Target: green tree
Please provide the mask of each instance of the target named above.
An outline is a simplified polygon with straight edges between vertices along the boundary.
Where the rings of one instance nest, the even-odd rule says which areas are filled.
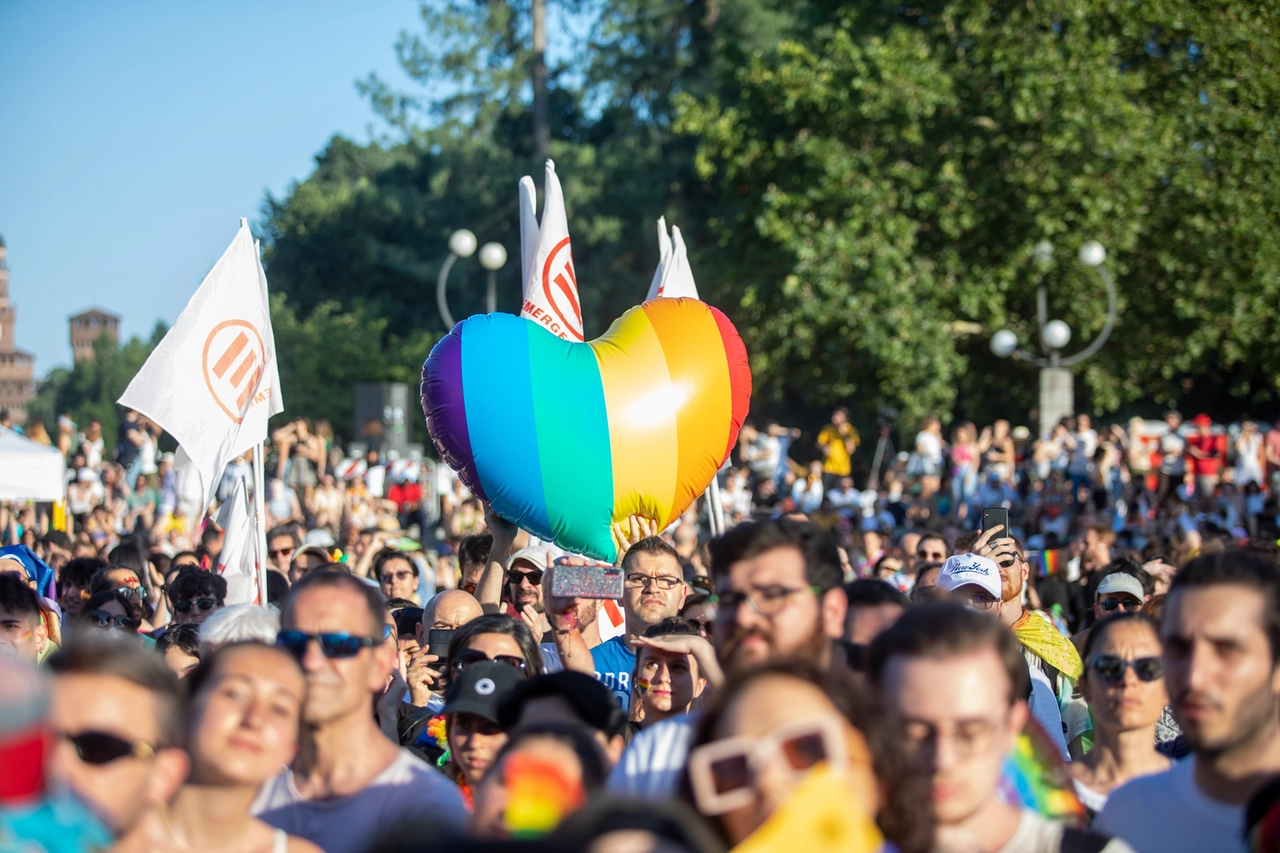
[[[54,368],[40,385],[35,399],[29,408],[31,417],[43,420],[53,435],[57,417],[64,414],[70,416],[82,429],[93,418],[102,423],[104,444],[108,455],[115,449],[118,427],[123,410],[116,402],[167,330],[166,325],[158,321],[149,339],[144,340],[135,336],[120,346],[104,333],[94,344],[94,359],[78,361],[72,368]]]
[[[1036,285],[1049,284],[1054,314],[1069,320],[1079,341],[1097,332],[1106,314],[1101,284],[1073,258],[1080,243],[1097,238],[1107,246],[1122,290],[1120,320],[1111,342],[1084,372],[1093,407],[1107,410],[1144,397],[1165,403],[1226,389],[1254,403],[1273,398],[1277,385],[1280,334],[1268,320],[1280,279],[1280,192],[1273,167],[1280,143],[1275,105],[1280,102],[1280,11],[1267,2],[1088,4],[1067,0],[1027,3],[956,0],[908,4],[876,2],[843,5],[771,50],[744,55],[732,89],[700,98],[682,94],[677,130],[700,139],[699,172],[720,190],[724,215],[711,223],[719,233],[717,256],[735,283],[717,294],[743,330],[761,391],[778,398],[800,385],[817,401],[855,400],[900,405],[913,417],[958,406],[965,412],[1029,401],[1030,376],[1020,380],[986,351],[987,334],[1007,324],[1031,342]],[[1044,239],[1059,247],[1053,263],[1036,264],[1033,247]],[[955,321],[978,321],[985,329],[978,338],[957,337]]]

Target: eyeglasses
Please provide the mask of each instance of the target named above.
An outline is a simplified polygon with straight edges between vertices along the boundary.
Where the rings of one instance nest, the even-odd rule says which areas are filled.
[[[489,661],[498,662],[517,669],[522,672],[526,672],[526,662],[518,656],[501,654],[490,657],[482,651],[475,649],[465,649],[460,651],[454,656],[453,669],[458,672],[471,664]]]
[[[985,612],[992,610],[999,604],[1000,600],[984,593],[961,591],[952,594],[952,598],[962,604],[974,610]]]
[[[510,571],[508,574],[508,582],[515,586],[519,586],[523,580],[527,580],[531,586],[539,586],[543,580],[544,570],[531,570],[526,572],[516,571]]]
[[[282,556],[286,558],[291,557],[294,552],[295,552],[296,548],[292,547],[269,550],[268,553],[271,558],[274,559]]]
[[[667,575],[653,576],[640,573],[631,573],[624,578],[625,587],[636,589],[647,589],[651,583],[655,588],[666,591],[672,590],[678,585],[683,583],[683,579],[675,576]]]
[[[755,776],[763,766],[779,764],[796,776],[825,761],[836,771],[842,771],[849,765],[840,719],[834,715],[818,715],[786,724],[760,738],[736,737],[715,741],[696,748],[689,754],[688,773],[699,810],[706,815],[716,815],[754,804],[756,797],[752,787]]]
[[[217,601],[213,598],[202,598],[195,600],[185,600],[173,603],[173,608],[175,612],[185,614],[191,611],[193,607],[198,607],[201,612],[206,612],[217,606]]]
[[[1088,665],[1101,680],[1109,684],[1118,684],[1123,681],[1128,668],[1132,667],[1138,679],[1144,682],[1153,682],[1163,678],[1163,666],[1161,658],[1155,657],[1140,658],[1130,661],[1114,655],[1096,654],[1088,658]]]
[[[89,612],[89,617],[93,619],[96,627],[105,628],[113,627],[123,630],[136,630],[141,622],[132,616],[114,615],[104,610],[96,609]]]
[[[947,554],[942,551],[932,551],[923,550],[917,550],[916,555],[917,559],[933,562],[944,562],[947,558]]]
[[[380,581],[384,584],[390,584],[397,581],[402,582],[408,581],[416,578],[416,574],[407,570],[404,570],[382,575]]]
[[[1140,609],[1143,603],[1130,598],[1120,599],[1110,597],[1101,600],[1097,602],[1099,606],[1105,612],[1111,612],[1121,608],[1128,612]]]
[[[121,586],[116,591],[121,595],[139,600],[143,599],[147,593],[142,587],[128,586]]]
[[[709,618],[704,619],[685,619],[689,624],[702,633],[708,635],[712,633],[714,626],[714,620]]]
[[[86,764],[95,765],[107,764],[125,757],[134,757],[144,760],[149,760],[154,756],[155,748],[145,743],[129,741],[109,733],[94,731],[88,731],[77,734],[63,734],[62,737],[73,745],[80,760]]]
[[[729,591],[718,594],[719,608],[734,618],[741,604],[746,601],[755,613],[766,616],[773,615],[782,609],[789,597],[801,593],[810,592],[816,595],[821,593],[821,588],[816,586],[789,588],[776,585],[749,589],[745,592]]]
[[[325,658],[342,659],[354,657],[364,648],[370,648],[386,640],[390,631],[389,626],[384,628],[384,635],[381,639],[338,632],[314,634],[294,630],[282,631],[277,636],[276,645],[284,649],[300,661],[304,658],[312,640],[317,641]]]
[[[993,741],[995,735],[1008,717],[998,719],[970,719],[957,722],[950,732],[945,732],[936,724],[920,720],[904,720],[904,734],[909,751],[919,752],[925,749],[936,750],[942,740],[951,740],[956,758],[962,759],[987,750]]]

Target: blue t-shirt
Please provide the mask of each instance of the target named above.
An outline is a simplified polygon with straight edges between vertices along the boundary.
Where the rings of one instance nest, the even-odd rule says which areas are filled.
[[[618,636],[593,648],[592,653],[595,677],[614,693],[624,710],[630,707],[631,686],[630,679],[635,666],[636,655],[626,644],[623,636]]]

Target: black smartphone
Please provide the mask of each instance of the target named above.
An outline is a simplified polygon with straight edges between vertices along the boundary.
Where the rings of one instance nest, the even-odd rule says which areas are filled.
[[[438,657],[437,666],[443,668],[450,642],[455,632],[454,629],[429,629],[427,653]]]
[[[1011,538],[1009,527],[1009,514],[1008,509],[1001,507],[984,507],[982,511],[982,530],[986,531],[998,526],[1002,527],[1001,531],[993,537],[991,541],[998,539]]]

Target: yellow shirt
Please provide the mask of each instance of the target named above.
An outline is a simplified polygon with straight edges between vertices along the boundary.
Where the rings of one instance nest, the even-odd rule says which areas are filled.
[[[860,442],[859,434],[852,425],[846,423],[837,427],[835,424],[827,424],[820,432],[817,439],[819,446],[829,449],[823,468],[824,473],[840,476],[850,476],[850,452],[856,448]],[[845,439],[851,440],[851,448],[847,449],[845,445]]]

